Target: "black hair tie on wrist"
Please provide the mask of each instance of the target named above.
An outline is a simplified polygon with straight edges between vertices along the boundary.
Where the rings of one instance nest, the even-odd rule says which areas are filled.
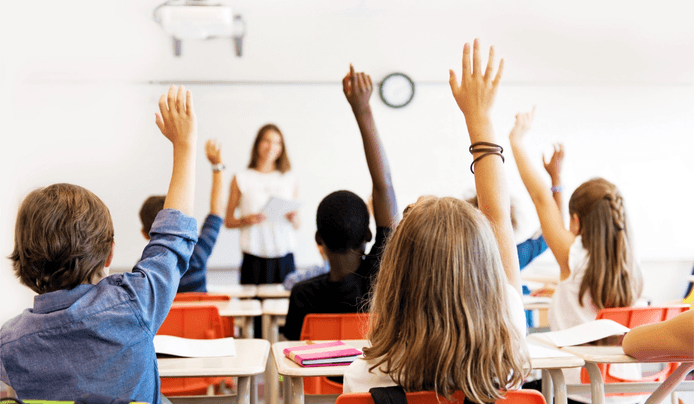
[[[503,147],[499,145],[489,142],[477,142],[472,144],[469,148],[469,151],[471,154],[477,152],[490,152],[495,151],[493,152],[503,153]],[[491,148],[481,148],[475,149],[479,146],[488,146]]]
[[[474,164],[483,158],[490,155],[497,155],[501,157],[503,164],[505,160],[503,156],[500,152],[495,151],[491,151],[483,154],[474,159],[471,164],[470,169],[473,174],[474,174]]]

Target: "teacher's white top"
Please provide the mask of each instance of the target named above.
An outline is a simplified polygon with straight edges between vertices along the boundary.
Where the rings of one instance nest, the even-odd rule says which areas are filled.
[[[245,216],[260,213],[271,197],[293,200],[297,186],[297,179],[290,170],[283,174],[278,171],[262,173],[254,169],[246,169],[236,174],[236,179],[241,195],[239,203],[240,215]],[[279,258],[295,250],[295,232],[290,221],[284,218],[277,221],[266,220],[256,225],[242,227],[240,237],[241,250],[245,253],[264,258]]]

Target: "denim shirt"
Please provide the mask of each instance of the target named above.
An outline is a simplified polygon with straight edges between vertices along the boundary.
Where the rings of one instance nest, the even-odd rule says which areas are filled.
[[[187,271],[181,278],[177,293],[194,292],[207,292],[206,286],[207,284],[207,262],[214,248],[221,227],[223,223],[223,219],[217,215],[209,214],[205,219],[192,255],[189,263],[189,267]]]
[[[195,219],[174,210],[161,210],[152,227],[152,238],[145,248],[141,259],[132,272],[108,276],[95,285],[80,285],[70,290],[60,290],[39,295],[34,298],[34,307],[5,323],[0,331],[0,380],[10,385],[21,399],[74,400],[88,393],[94,393],[156,404],[160,403],[160,383],[153,341],[154,336],[167,315],[177,289],[181,275],[185,272],[197,238]]]

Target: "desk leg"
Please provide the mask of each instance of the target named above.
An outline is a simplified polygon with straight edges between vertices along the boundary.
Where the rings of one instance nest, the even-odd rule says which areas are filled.
[[[304,392],[303,377],[284,377],[285,383],[289,382],[290,385],[288,394],[285,398],[285,404],[304,404]]]
[[[555,404],[565,404],[568,402],[567,397],[567,391],[564,377],[562,369],[550,369],[549,372],[551,376],[552,383],[554,384],[554,388]]]
[[[591,398],[593,404],[604,404],[605,400],[605,393],[604,384],[600,370],[597,365],[598,364],[586,362],[584,366],[586,369],[589,375],[591,387]]]
[[[279,390],[279,379],[275,361],[274,356],[271,349],[270,358],[266,368],[265,377],[265,393],[264,402],[267,404],[278,404]],[[268,335],[264,333],[263,335]]]
[[[661,402],[667,394],[671,393],[676,386],[683,380],[694,367],[694,363],[682,363],[653,393],[646,402],[646,404],[656,404]]]
[[[251,376],[250,379],[250,404],[257,404],[258,400],[258,388],[256,378],[255,376]]]
[[[251,402],[251,377],[247,376],[238,376],[237,403],[240,404],[255,404]]]
[[[550,375],[550,371],[547,369],[541,369],[542,377],[542,393],[545,399],[546,403],[552,403],[553,401],[552,380]]]

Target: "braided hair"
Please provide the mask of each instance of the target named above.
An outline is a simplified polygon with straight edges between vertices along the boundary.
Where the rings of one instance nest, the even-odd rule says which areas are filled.
[[[595,305],[600,309],[618,307],[625,307],[633,305],[640,294],[643,286],[641,274],[634,261],[623,199],[616,186],[605,179],[595,178],[584,183],[575,190],[569,202],[569,211],[571,215],[577,215],[579,222],[579,234],[584,248],[588,251],[589,261],[579,289],[579,302],[583,307],[583,297],[586,291],[589,291]]]

